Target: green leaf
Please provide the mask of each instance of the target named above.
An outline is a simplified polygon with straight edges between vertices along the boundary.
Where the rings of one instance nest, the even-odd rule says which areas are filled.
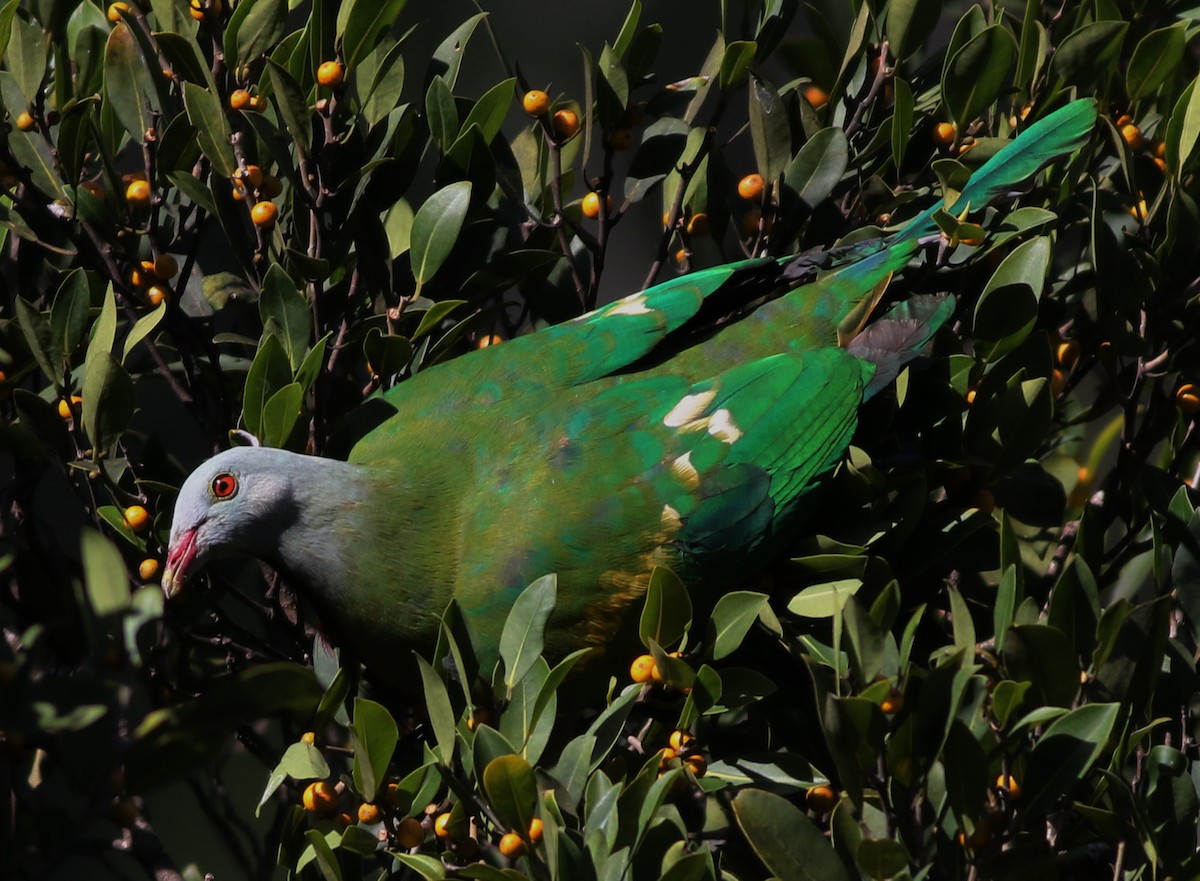
[[[190,82],[183,85],[184,101],[188,117],[194,127],[202,151],[212,164],[215,172],[226,178],[231,178],[238,165],[231,144],[231,132],[218,96],[199,86]]]
[[[260,438],[264,431],[264,411],[268,401],[279,391],[292,382],[292,372],[288,358],[277,335],[267,335],[262,341],[246,376],[243,397],[243,421],[248,432]]]
[[[239,0],[225,28],[224,37],[227,64],[230,70],[237,71],[241,66],[253,64],[257,59],[274,48],[286,32],[287,5],[284,0]]]
[[[740,87],[745,80],[749,71],[749,66],[753,62],[757,46],[754,41],[733,41],[726,45],[720,65],[718,80],[721,89],[728,91]]]
[[[281,784],[289,777],[298,781],[327,778],[331,770],[320,750],[312,744],[297,742],[290,745],[270,775],[263,793],[256,809],[256,817]]]
[[[1121,705],[1116,703],[1097,703],[1082,706],[1070,711],[1052,723],[1035,745],[1026,767],[1022,810],[1032,813],[1046,808],[1064,795],[1069,794],[1091,769],[1104,748],[1121,713]]]
[[[361,58],[371,51],[380,36],[398,17],[406,5],[407,0],[349,0],[338,9],[336,29],[341,50],[341,57],[348,68],[352,69]]]
[[[645,603],[640,620],[639,635],[643,644],[648,648],[654,643],[671,648],[684,636],[691,624],[692,608],[690,597],[681,580],[669,568],[658,566],[652,571],[645,597]]]
[[[1029,681],[1033,685],[1028,695],[1042,704],[1063,707],[1070,706],[1079,688],[1080,663],[1065,634],[1056,628],[1039,624],[1015,626],[1004,637],[1002,657],[1009,678],[1018,681]]]
[[[999,24],[985,29],[965,43],[947,62],[942,81],[942,95],[947,108],[961,131],[985,111],[998,97],[1007,84],[1016,59],[1017,48],[1011,33]]]
[[[768,870],[781,881],[849,881],[849,877],[840,859],[820,830],[805,814],[781,796],[758,789],[744,789],[733,800],[734,814],[744,836]]]
[[[709,635],[708,642],[711,647],[711,657],[716,660],[726,657],[738,648],[769,598],[766,594],[746,591],[735,591],[722,595],[715,606],[710,619],[708,631]]]
[[[426,704],[440,760],[444,766],[450,767],[453,760],[456,742],[455,727],[455,717],[444,682],[427,662],[418,655],[415,655],[420,670]]]
[[[904,60],[914,54],[923,46],[935,27],[941,12],[941,0],[892,0],[888,7],[885,29],[890,48],[897,60]],[[909,130],[905,127],[906,136]]]
[[[313,852],[313,857],[323,878],[327,881],[343,881],[343,877],[338,859],[331,846],[319,830],[310,828],[304,833]],[[300,862],[296,866],[300,868]]]
[[[466,216],[470,201],[472,185],[466,181],[460,181],[438,190],[425,201],[414,217],[410,245],[413,273],[419,288],[432,278],[453,249]]]
[[[812,586],[803,590],[789,601],[787,608],[790,613],[803,617],[814,618],[832,617],[839,613],[848,597],[856,593],[862,586],[862,580],[855,578],[849,578]]]
[[[123,364],[136,345],[150,335],[157,327],[165,316],[167,308],[167,302],[165,301],[150,312],[140,317],[135,323],[126,337],[123,345],[121,362]]]
[[[108,539],[92,529],[86,528],[81,531],[81,546],[86,594],[90,605],[96,616],[101,618],[128,609],[130,598],[130,584],[123,560],[118,550]]]
[[[479,13],[466,20],[441,43],[434,53],[430,65],[430,76],[440,75],[452,90],[454,86],[461,66],[463,54],[473,33],[487,13]]]
[[[312,316],[308,303],[287,274],[279,264],[273,264],[268,270],[263,282],[259,303],[259,308],[265,331],[278,336],[293,370],[298,369],[305,356],[311,336]]]
[[[270,59],[265,67],[282,121],[302,154],[306,154],[310,150],[312,133],[312,121],[303,92],[294,78],[285,70]]]
[[[545,625],[556,605],[557,581],[556,575],[548,575],[535,580],[517,597],[507,617],[501,636],[499,650],[505,669],[504,681],[510,696],[514,687],[524,678],[540,657],[544,643]]]
[[[483,140],[489,143],[499,134],[512,103],[516,84],[516,78],[509,78],[498,83],[482,95],[472,108],[463,122],[461,129],[465,131],[472,125],[478,125]]]
[[[120,21],[110,32],[105,51],[104,68],[104,86],[106,102],[134,141],[145,144],[147,132],[154,127],[154,113],[158,112],[157,98],[139,46],[129,26]]]
[[[757,168],[766,181],[775,181],[783,172],[791,155],[791,133],[786,108],[780,96],[770,84],[756,77],[752,77],[749,92],[749,121]]]
[[[804,145],[788,165],[784,174],[784,186],[795,193],[799,199],[811,210],[826,199],[845,174],[849,159],[849,144],[841,128],[825,128],[815,133]]]
[[[911,88],[906,80],[897,77],[893,80],[894,110],[892,129],[892,149],[893,163],[898,172],[903,166],[903,161],[912,129],[914,109],[914,100]]]
[[[301,414],[304,394],[304,389],[298,382],[292,382],[279,389],[263,404],[260,440],[264,446],[275,447],[283,447],[290,436]]]
[[[1182,21],[1171,26],[1152,31],[1140,40],[1130,60],[1126,75],[1126,88],[1131,101],[1136,101],[1153,93],[1178,69],[1182,61],[1186,43],[1186,27]]]
[[[511,830],[525,837],[537,810],[538,788],[532,766],[518,755],[507,755],[494,759],[485,768],[482,781],[490,804],[499,819]]]
[[[907,850],[900,842],[890,839],[874,839],[866,838],[861,841],[855,852],[855,862],[862,871],[871,878],[881,881],[901,874],[910,865]]]
[[[8,21],[11,29],[7,39],[7,50],[4,57],[13,76],[26,98],[31,102],[36,99],[41,89],[41,84],[46,73],[47,59],[46,42],[48,35],[35,21],[25,21],[21,16],[9,16]],[[14,116],[21,111],[10,107],[10,111]]]
[[[425,103],[427,123],[433,141],[443,153],[449,150],[460,130],[456,104],[450,88],[442,77],[433,77],[426,92]]]
[[[90,351],[87,359],[83,387],[82,422],[84,431],[93,446],[93,458],[98,459],[102,453],[109,451],[121,436],[133,415],[136,405],[133,383],[128,373],[106,350],[93,355]]]
[[[354,701],[353,719],[350,727],[351,745],[354,750],[353,773],[356,788],[368,802],[373,800],[386,778],[387,771],[398,741],[398,729],[395,721],[388,710],[380,704],[357,696]]]
[[[389,851],[390,855],[401,865],[414,872],[427,881],[441,881],[447,877],[445,865],[438,858],[424,854],[412,854]]]
[[[1070,33],[1055,49],[1050,66],[1050,79],[1059,81],[1069,85],[1085,86],[1108,74],[1119,58],[1124,39],[1129,26],[1127,21],[1090,21]]]
[[[57,388],[61,388],[62,372],[56,358],[52,358],[51,351],[53,346],[51,325],[45,316],[23,297],[17,296],[15,300],[17,321],[27,346],[45,375]]]

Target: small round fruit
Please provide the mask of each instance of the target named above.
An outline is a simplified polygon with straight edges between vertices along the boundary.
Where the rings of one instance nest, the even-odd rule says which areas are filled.
[[[525,853],[526,847],[524,842],[518,834],[509,832],[505,834],[500,841],[498,847],[502,855],[510,859],[521,856]]]
[[[762,211],[757,207],[749,210],[742,216],[741,223],[741,230],[743,237],[748,238],[758,235],[760,224],[763,226],[764,231],[769,231],[772,224],[769,216],[764,223]]]
[[[1000,774],[996,779],[995,786],[998,790],[1005,791],[1010,799],[1019,799],[1022,791],[1019,783],[1015,777],[1011,775]]]
[[[366,825],[372,825],[380,821],[382,813],[379,807],[375,804],[363,802],[358,808],[357,815],[359,823]]]
[[[1120,126],[1120,132],[1122,137],[1131,149],[1136,150],[1140,149],[1144,143],[1144,136],[1140,128],[1136,124],[1128,123]]]
[[[414,818],[408,817],[401,821],[397,826],[395,837],[399,846],[407,850],[420,846],[424,842],[425,831],[420,822]]]
[[[434,825],[434,832],[437,837],[443,839],[448,839],[451,835],[451,831],[449,827],[451,816],[450,812],[445,812],[437,816]]]
[[[814,108],[819,108],[825,105],[828,101],[828,93],[823,89],[815,85],[810,85],[804,89],[803,95],[810,105]]]
[[[248,108],[254,98],[249,91],[245,89],[237,89],[231,93],[229,101],[230,107],[235,110],[240,110]]]
[[[504,338],[500,336],[491,334],[481,337],[475,344],[477,349],[484,349],[504,342]]]
[[[693,746],[695,742],[695,737],[689,732],[682,730],[676,730],[671,733],[668,741],[670,748],[678,753],[684,753]]]
[[[1061,396],[1065,389],[1067,381],[1067,375],[1062,369],[1053,369],[1050,379],[1050,386],[1052,393],[1055,397]]]
[[[951,146],[955,139],[957,132],[955,125],[951,123],[941,122],[936,125],[932,131],[931,138],[934,144],[939,147],[945,148]]]
[[[883,713],[890,715],[900,712],[904,705],[904,700],[903,693],[898,690],[894,690],[882,701],[880,707]]]
[[[765,187],[765,183],[763,177],[757,173],[752,173],[742,178],[739,182],[737,187],[739,196],[743,199],[749,201],[757,201],[762,197]]]
[[[555,133],[561,140],[567,140],[577,134],[580,128],[580,121],[577,113],[573,110],[564,108],[555,112],[552,121],[552,126]]]
[[[128,183],[125,195],[127,203],[132,207],[139,208],[146,207],[150,204],[151,198],[151,188],[149,182],[145,180],[133,180]]]
[[[158,578],[161,566],[159,560],[152,558],[145,558],[139,565],[138,573],[141,580],[147,582],[152,582]]]
[[[621,151],[630,149],[635,144],[635,139],[632,133],[628,128],[620,127],[613,130],[609,137],[609,145],[615,150]]]
[[[584,216],[590,219],[594,219],[600,216],[601,210],[601,201],[600,194],[593,191],[586,194],[583,198],[581,205],[581,209]],[[611,214],[614,207],[612,196],[606,196],[605,200],[606,214]]]
[[[204,0],[190,0],[189,5],[189,13],[193,19],[201,22],[204,20],[206,13],[204,6]]]
[[[541,819],[536,817],[531,820],[528,837],[532,843],[537,844],[543,838],[544,830],[544,826]]]
[[[171,280],[178,272],[179,267],[177,260],[172,256],[168,254],[163,254],[156,258],[153,264],[153,270],[155,275],[162,280]]]
[[[244,170],[240,170],[240,179],[256,190],[262,185],[264,178],[262,170],[258,165],[247,165]]]
[[[125,827],[132,826],[136,821],[139,815],[139,811],[135,801],[131,798],[127,797],[120,797],[114,802],[111,815],[113,820],[119,825]]]
[[[644,654],[635,658],[630,668],[630,675],[634,682],[639,683],[645,683],[651,680],[656,669],[656,664],[653,656],[648,654]]]
[[[550,105],[550,97],[545,91],[536,89],[526,92],[522,99],[522,105],[525,112],[531,116],[538,117],[545,115],[549,111]]]
[[[124,2],[114,2],[108,6],[106,15],[109,22],[116,23],[122,21],[122,13],[128,14],[132,14],[129,4]]]
[[[335,820],[338,826],[344,829],[354,824],[354,819],[348,812],[339,812],[336,817]]]
[[[1131,206],[1128,210],[1131,216],[1140,221],[1145,221],[1148,216],[1148,205],[1144,198],[1139,200],[1136,204]]]
[[[316,739],[316,733],[313,731],[306,731],[301,735],[300,742],[309,745],[315,745]]]
[[[261,112],[265,110],[267,106],[267,100],[264,96],[258,95],[253,95],[250,100],[248,109],[255,112]]]
[[[306,810],[321,816],[326,816],[334,812],[337,802],[337,794],[333,785],[326,781],[317,781],[310,784],[305,790],[302,797],[303,806]]]
[[[707,762],[704,756],[700,755],[693,755],[685,759],[685,764],[693,776],[698,778],[705,775],[707,768]]]
[[[273,226],[277,217],[278,209],[274,202],[264,200],[256,203],[251,210],[251,218],[253,223],[260,228],[269,228]]]
[[[994,496],[988,489],[980,489],[973,498],[972,502],[973,506],[983,513],[989,515],[995,511],[996,504]]]
[[[22,111],[16,118],[15,124],[18,129],[23,132],[29,132],[36,128],[36,121],[30,113]]]
[[[343,65],[337,61],[326,61],[319,66],[316,73],[317,80],[321,85],[331,89],[337,89],[342,85],[345,71]]]
[[[1175,392],[1175,406],[1183,413],[1189,416],[1193,416],[1200,411],[1200,388],[1191,383],[1183,383]]]
[[[144,506],[140,505],[133,505],[126,508],[123,513],[124,519],[129,528],[135,532],[140,532],[147,528],[150,523],[150,514]]]
[[[687,224],[687,230],[688,234],[695,237],[708,235],[710,230],[708,216],[702,212],[694,215],[690,218]]]
[[[151,306],[156,307],[169,300],[170,292],[168,288],[162,285],[155,284],[150,286],[147,290],[146,294],[148,302]]]
[[[58,413],[63,420],[68,420],[72,418],[74,409],[81,405],[83,398],[77,395],[72,395],[69,400],[61,398],[58,404]]]
[[[807,789],[806,798],[807,804],[814,812],[823,814],[831,810],[836,805],[838,800],[836,795],[828,785],[820,784]]]
[[[1069,340],[1061,343],[1056,347],[1055,358],[1059,365],[1064,368],[1069,369],[1077,362],[1080,352],[1080,348],[1079,343],[1073,340]]]
[[[271,200],[281,194],[282,190],[282,185],[278,178],[272,175],[264,175],[261,188],[262,195]]]

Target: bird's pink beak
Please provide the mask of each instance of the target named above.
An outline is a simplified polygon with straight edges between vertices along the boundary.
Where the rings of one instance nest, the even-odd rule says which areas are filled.
[[[169,549],[162,581],[162,588],[167,598],[171,599],[181,591],[189,569],[198,554],[197,540],[198,526],[180,534]]]

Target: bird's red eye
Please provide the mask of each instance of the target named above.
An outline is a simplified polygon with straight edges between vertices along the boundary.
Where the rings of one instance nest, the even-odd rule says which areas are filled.
[[[233,496],[237,492],[238,486],[236,478],[231,474],[227,473],[223,473],[218,475],[212,480],[211,487],[212,494],[219,499],[227,499]]]

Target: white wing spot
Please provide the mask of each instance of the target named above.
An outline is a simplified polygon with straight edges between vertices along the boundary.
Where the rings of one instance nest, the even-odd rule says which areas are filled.
[[[709,419],[707,429],[708,433],[727,444],[733,444],[743,436],[743,431],[735,425],[728,409],[722,408],[714,412]]]
[[[702,414],[716,395],[715,388],[692,395],[685,395],[666,415],[663,420],[664,425],[671,428],[678,428],[683,427],[695,429],[703,427]]]
[[[628,296],[619,301],[604,314],[609,315],[642,315],[649,314],[653,311],[646,306],[646,298],[644,294],[640,293]]]
[[[690,490],[698,487],[700,482],[698,470],[690,463],[690,450],[674,460],[671,465],[671,470],[673,475]]]

